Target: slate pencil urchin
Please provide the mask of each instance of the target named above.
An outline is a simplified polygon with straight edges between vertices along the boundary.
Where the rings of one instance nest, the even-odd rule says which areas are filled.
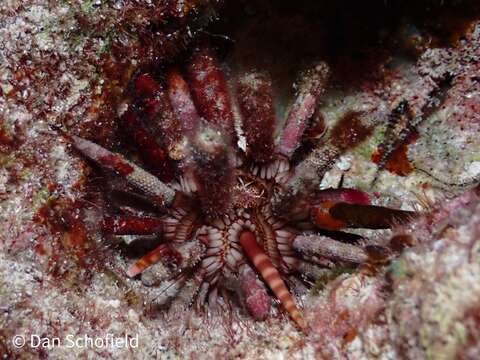
[[[171,67],[162,81],[157,81],[148,73],[137,75],[132,82],[133,96],[120,112],[120,124],[127,129],[138,151],[143,167],[92,142],[76,136],[68,136],[75,148],[101,166],[119,174],[134,188],[141,191],[158,209],[158,216],[145,217],[120,212],[114,215],[105,216],[103,226],[107,233],[119,235],[155,235],[162,239],[161,244],[132,265],[127,272],[128,277],[144,276],[154,263],[164,261],[176,263],[176,272],[155,280],[159,287],[157,305],[166,305],[183,291],[190,291],[185,297],[192,306],[223,306],[232,302],[232,283],[238,284],[243,291],[241,301],[250,314],[257,320],[265,319],[270,312],[273,295],[301,330],[306,331],[308,327],[291,291],[296,282],[316,278],[324,269],[341,264],[362,264],[369,260],[369,250],[346,240],[352,238],[342,231],[347,228],[386,228],[410,217],[412,213],[371,205],[369,195],[359,190],[345,188],[318,190],[318,184],[323,174],[340,154],[363,141],[372,129],[359,113],[348,114],[312,150],[303,146],[305,133],[310,130],[312,117],[327,83],[330,71],[327,64],[320,62],[302,74],[297,84],[297,96],[283,122],[282,129],[275,113],[272,83],[267,72],[252,71],[228,80],[209,46],[199,46],[192,53],[185,67]],[[317,163],[317,171],[312,174],[304,171],[305,164]]]

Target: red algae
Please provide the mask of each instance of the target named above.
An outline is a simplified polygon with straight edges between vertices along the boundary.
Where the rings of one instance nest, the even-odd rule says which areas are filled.
[[[135,89],[138,94],[138,96],[143,97],[152,97],[162,90],[160,86],[149,74],[140,74],[135,80]]]
[[[373,130],[370,126],[366,125],[364,121],[361,120],[362,113],[353,111],[346,113],[340,122],[333,127],[331,135],[332,143],[341,151],[345,151],[354,147],[371,135]]]
[[[406,176],[413,172],[415,168],[408,158],[408,146],[416,141],[419,137],[418,133],[414,132],[408,136],[405,142],[401,144],[391,153],[386,162],[384,167],[389,171],[394,174],[401,176]],[[373,163],[379,164],[383,159],[384,152],[377,149],[371,156]]]
[[[96,248],[89,238],[89,229],[82,219],[82,215],[85,210],[85,204],[81,201],[72,202],[61,199],[53,199],[38,210],[34,219],[36,223],[46,226],[53,236],[53,241],[47,242],[45,238],[40,238],[35,245],[35,249],[37,254],[48,259],[48,263],[47,267],[53,276],[61,277],[66,276],[66,272],[61,268],[62,258],[72,258],[80,267],[93,270],[99,268],[104,255],[96,251]]]
[[[6,153],[10,151],[15,145],[15,141],[0,124],[0,152]]]
[[[131,234],[138,235],[156,233],[161,234],[163,227],[163,223],[160,219],[154,218],[141,217],[125,216],[118,216],[116,217],[106,217],[103,222],[103,231],[113,234],[120,235],[126,235]]]
[[[244,297],[245,295],[245,303],[248,310],[253,317],[258,320],[265,320],[269,315],[271,308],[271,299],[267,292],[265,287],[259,281],[256,274],[249,266],[245,266],[240,273],[240,286]]]
[[[99,162],[103,164],[106,168],[111,168],[118,173],[125,176],[131,174],[134,170],[134,168],[130,165],[125,162],[122,158],[116,155],[105,155],[107,156],[103,156],[99,157]]]

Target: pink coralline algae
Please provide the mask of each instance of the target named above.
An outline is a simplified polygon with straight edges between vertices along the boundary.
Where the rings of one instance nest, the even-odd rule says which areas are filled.
[[[471,0],[404,2],[294,1],[113,1],[51,2],[27,0],[0,2],[0,325],[0,354],[7,358],[259,358],[398,359],[448,358],[471,359],[479,358],[479,235],[478,202],[479,162],[480,44],[479,4]],[[11,339],[16,335],[66,339],[66,335],[139,338],[138,348],[108,347],[15,347]]]

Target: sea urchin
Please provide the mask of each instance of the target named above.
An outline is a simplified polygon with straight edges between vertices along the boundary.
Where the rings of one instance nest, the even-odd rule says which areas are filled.
[[[169,70],[161,83],[148,74],[139,74],[133,80],[133,98],[121,110],[120,121],[130,134],[147,171],[120,155],[82,138],[72,135],[68,136],[75,148],[101,166],[119,174],[158,208],[158,216],[146,217],[123,213],[105,217],[104,228],[107,233],[119,235],[134,234],[139,235],[154,234],[162,239],[161,244],[128,268],[127,275],[132,278],[147,271],[154,264],[160,261],[175,262],[176,272],[158,280],[159,292],[156,304],[167,305],[188,283],[190,304],[214,306],[228,301],[234,283],[243,293],[241,301],[255,319],[264,319],[270,313],[272,293],[301,330],[306,330],[307,324],[289,289],[298,279],[315,278],[324,268],[340,264],[361,264],[369,259],[368,250],[342,240],[341,230],[351,227],[383,228],[408,217],[409,213],[371,205],[368,194],[354,189],[340,189],[317,190],[322,174],[341,153],[363,141],[371,130],[359,114],[349,114],[332,129],[329,136],[311,149],[304,149],[302,141],[329,77],[329,67],[321,61],[302,74],[297,85],[297,96],[286,117],[279,136],[275,136],[278,121],[275,112],[271,80],[266,72],[251,71],[231,81],[227,79],[209,47],[201,46],[194,50],[186,66]],[[321,171],[307,172],[302,168],[313,161]],[[160,129],[157,137],[151,128]]]

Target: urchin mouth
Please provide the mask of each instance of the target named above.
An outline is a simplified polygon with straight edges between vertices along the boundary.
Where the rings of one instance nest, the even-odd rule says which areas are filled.
[[[234,208],[253,209],[257,208],[267,201],[271,190],[268,183],[255,178],[250,174],[243,171],[237,171],[237,183],[232,190],[232,203]]]

